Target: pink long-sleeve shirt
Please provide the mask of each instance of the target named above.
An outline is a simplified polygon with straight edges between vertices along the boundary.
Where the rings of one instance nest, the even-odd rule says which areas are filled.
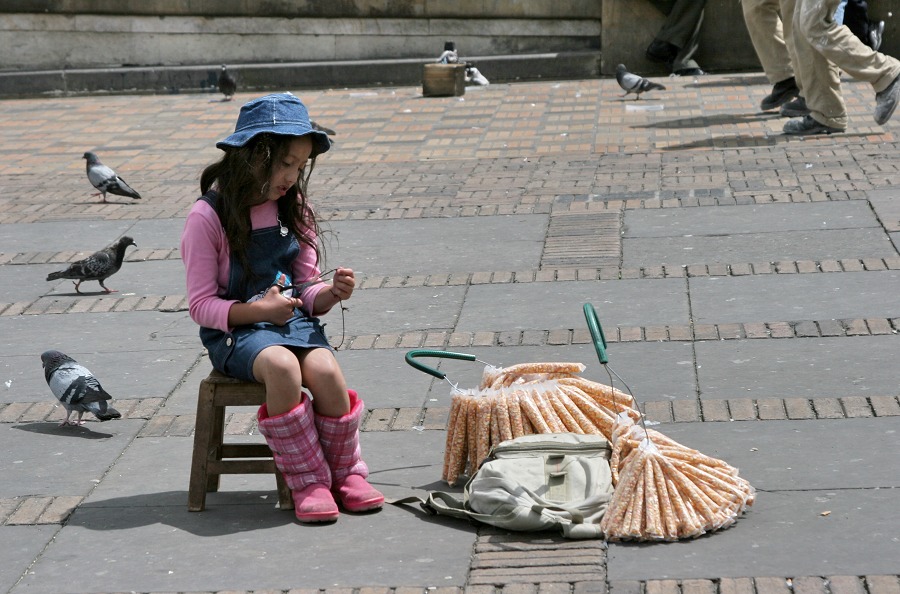
[[[225,299],[230,273],[230,250],[224,230],[214,209],[205,200],[196,200],[186,219],[181,241],[181,253],[186,272],[186,284],[191,318],[201,326],[229,332],[232,328],[228,324],[229,309],[237,300]],[[321,272],[317,264],[317,257],[314,249],[300,241],[300,253],[293,263],[292,282],[298,284],[316,278]],[[267,201],[250,210],[252,230],[277,226],[277,202]],[[329,285],[319,283],[306,288],[298,297],[303,301],[301,308],[307,315],[322,315],[328,311],[313,311],[316,295]]]

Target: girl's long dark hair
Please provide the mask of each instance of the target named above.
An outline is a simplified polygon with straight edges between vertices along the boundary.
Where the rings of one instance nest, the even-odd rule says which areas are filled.
[[[203,169],[200,180],[200,190],[204,194],[213,188],[220,196],[216,203],[216,211],[224,230],[231,253],[237,259],[245,273],[243,277],[244,286],[249,282],[252,271],[248,254],[251,232],[250,209],[260,203],[267,189],[273,163],[287,156],[289,144],[296,137],[264,133],[256,136],[241,147],[226,147],[224,157]],[[307,200],[309,179],[315,166],[315,154],[312,154],[305,168],[301,171],[296,184],[278,200],[278,209],[281,222],[292,230],[297,240],[316,250],[317,262],[324,262],[324,250],[314,238],[319,237],[320,229],[314,213]]]

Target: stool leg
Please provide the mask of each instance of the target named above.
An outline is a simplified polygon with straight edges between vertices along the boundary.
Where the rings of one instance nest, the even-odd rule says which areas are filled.
[[[279,503],[279,509],[284,510],[293,509],[294,505],[291,491],[286,482],[281,472],[276,467],[275,474]]]
[[[226,407],[219,405],[213,399],[212,416],[212,422],[210,431],[211,439],[208,452],[208,458],[212,460],[221,461],[223,457],[222,448],[224,441],[224,434],[226,411]],[[208,472],[207,477],[206,492],[217,492],[220,484],[220,474],[216,472]]]
[[[215,386],[205,380],[201,384],[199,389],[192,462],[189,486],[188,506],[190,511],[204,511],[205,503],[208,481],[208,463],[210,452],[212,433],[214,427],[213,416]]]

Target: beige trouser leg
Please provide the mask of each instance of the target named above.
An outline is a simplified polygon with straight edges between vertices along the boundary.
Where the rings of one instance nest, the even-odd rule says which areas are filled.
[[[800,96],[805,98],[803,81],[799,71],[801,67],[797,54],[794,31],[794,16],[797,0],[779,0],[780,7],[784,40],[793,69],[797,86],[800,90]]]
[[[785,40],[780,7],[780,0],[742,0],[743,14],[746,26],[756,53],[771,85],[788,79],[794,76],[791,60]]]
[[[900,61],[894,58],[873,50],[860,41],[848,28],[837,24],[833,19],[834,12],[841,0],[798,0],[794,16],[795,44],[805,86],[804,95],[812,116],[816,121],[837,128],[846,128],[847,122],[846,108],[842,96],[839,75],[840,71],[857,80],[869,82],[876,93],[886,89],[900,73]]]

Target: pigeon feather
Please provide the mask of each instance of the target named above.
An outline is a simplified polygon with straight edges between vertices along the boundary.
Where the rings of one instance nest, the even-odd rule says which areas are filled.
[[[115,171],[101,162],[95,153],[91,152],[85,152],[82,158],[86,159],[86,166],[87,176],[93,187],[97,189],[102,196],[102,201],[106,203],[106,197],[107,193],[128,197],[135,199],[141,199],[140,194],[128,185],[122,178],[117,175]]]
[[[91,412],[98,420],[103,421],[120,418],[121,414],[108,403],[112,398],[103,388],[95,376],[86,368],[64,353],[54,350],[48,350],[41,355],[45,378],[53,394],[67,410],[67,416],[59,425],[79,425],[83,423],[82,417],[85,412]],[[77,420],[69,421],[73,412],[78,415]]]
[[[108,293],[115,292],[104,285],[104,281],[115,273],[121,268],[127,246],[136,246],[132,237],[124,236],[104,249],[94,253],[88,257],[70,264],[66,269],[51,273],[47,276],[46,280],[69,279],[75,281],[76,292],[80,293],[79,286],[83,281],[99,281],[101,287]]]
[[[640,99],[640,95],[645,92],[653,90],[665,90],[666,87],[658,83],[653,82],[636,74],[629,72],[623,64],[618,64],[616,71],[616,79],[620,87],[625,91],[624,97],[632,93],[636,95],[636,100]]]

